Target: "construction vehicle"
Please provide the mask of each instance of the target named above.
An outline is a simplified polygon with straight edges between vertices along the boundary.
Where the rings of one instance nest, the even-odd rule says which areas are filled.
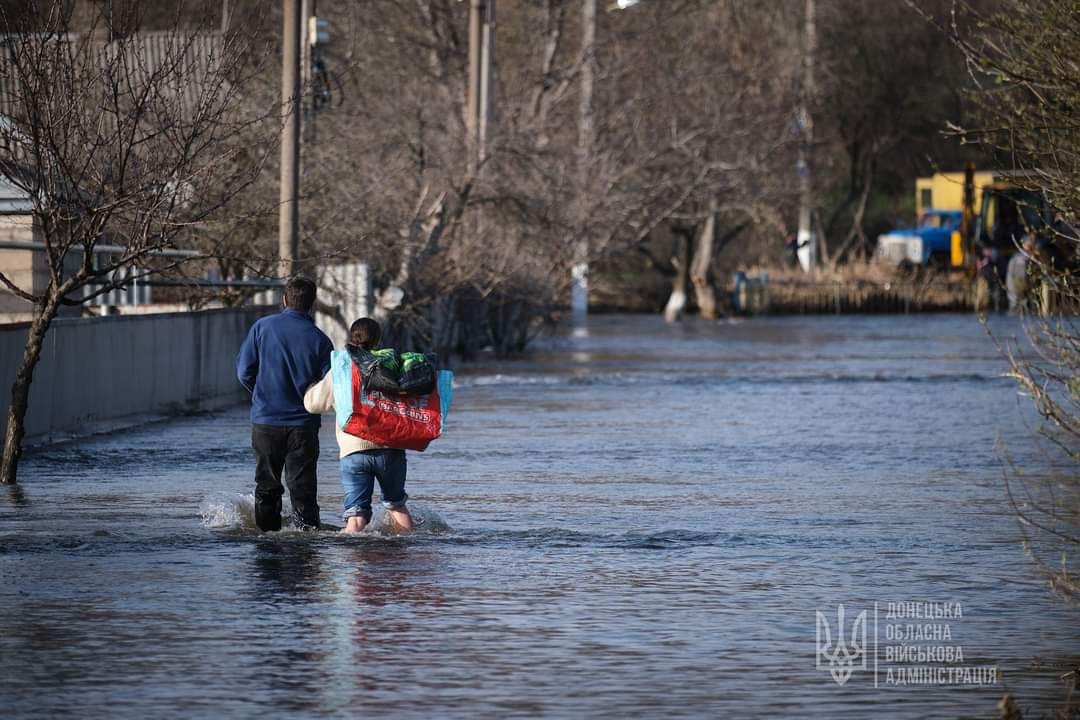
[[[1037,232],[1050,222],[1050,210],[1042,193],[1023,187],[1026,174],[1015,172],[977,172],[971,164],[964,172],[935,173],[932,177],[917,178],[915,203],[918,217],[917,227],[894,230],[880,236],[875,256],[880,260],[894,264],[905,262],[922,265],[933,263],[954,268],[974,269],[984,255],[994,255],[994,262],[1006,262],[1027,230]]]
[[[1010,259],[1026,244],[1025,253],[1069,273],[1076,273],[1080,264],[1074,239],[1079,232],[1063,219],[1048,202],[1045,193],[1038,189],[1037,175],[1025,171],[977,172],[971,163],[963,173],[938,173],[930,177],[917,179],[915,203],[919,219],[915,228],[894,230],[879,237],[875,258],[890,264],[935,265],[965,272],[973,281],[974,305],[979,310],[1008,308],[1006,281]],[[1050,307],[1051,300],[1043,297],[1041,307]]]

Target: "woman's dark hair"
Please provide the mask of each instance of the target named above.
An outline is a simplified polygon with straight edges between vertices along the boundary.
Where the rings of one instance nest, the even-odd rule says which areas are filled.
[[[349,344],[355,346],[368,350],[374,349],[379,343],[381,336],[381,328],[377,321],[373,319],[365,317],[357,320],[352,323],[349,333]]]
[[[294,276],[287,281],[284,291],[284,300],[286,307],[306,313],[310,312],[316,297],[316,286],[310,279],[299,276]]]

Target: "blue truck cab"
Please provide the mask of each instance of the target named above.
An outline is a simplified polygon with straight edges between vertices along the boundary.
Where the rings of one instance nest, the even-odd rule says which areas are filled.
[[[916,227],[897,229],[879,236],[875,256],[878,260],[896,265],[906,262],[924,266],[932,261],[942,261],[948,265],[952,247],[952,233],[959,231],[962,218],[962,211],[930,209],[924,212],[919,219]]]

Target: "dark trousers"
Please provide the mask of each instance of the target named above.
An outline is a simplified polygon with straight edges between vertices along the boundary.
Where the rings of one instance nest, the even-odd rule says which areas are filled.
[[[255,520],[260,530],[267,531],[281,530],[282,484],[283,469],[285,484],[288,488],[297,526],[303,528],[319,528],[319,508],[317,502],[317,485],[316,468],[319,452],[319,428],[263,425],[255,424],[252,428],[252,447],[256,456]]]

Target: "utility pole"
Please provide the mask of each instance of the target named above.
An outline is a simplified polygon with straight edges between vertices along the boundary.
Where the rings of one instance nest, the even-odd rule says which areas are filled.
[[[309,140],[308,136],[313,115],[310,99],[311,87],[311,48],[309,34],[309,18],[312,13],[311,6],[314,0],[301,0],[300,61],[300,73],[301,97],[300,105],[301,113],[300,121],[301,125],[300,132],[301,143],[306,144]]]
[[[814,59],[816,47],[815,0],[805,0],[804,23],[803,78],[797,120],[800,132],[797,168],[799,179],[799,209],[797,243],[797,252],[800,263],[805,272],[812,272],[816,266],[818,253],[817,236],[813,231],[811,214],[812,194],[811,172],[809,161],[813,138],[813,122],[809,107],[815,94],[814,83]]]
[[[487,155],[487,145],[494,114],[494,92],[495,10],[496,0],[470,0],[469,30],[468,86],[466,127],[468,138],[468,173],[470,177],[476,178]]]
[[[595,131],[593,112],[593,101],[596,65],[595,48],[596,22],[596,0],[583,0],[582,11],[582,25],[580,87],[578,126],[577,171],[578,178],[576,238],[574,248],[574,263],[572,268],[571,303],[571,313],[575,326],[583,326],[588,312],[588,269],[589,243],[587,233],[587,209],[589,205],[588,195],[590,188],[590,167],[594,151]]]
[[[481,35],[482,45],[482,54],[479,80],[480,94],[478,129],[478,162],[481,168],[486,160],[490,126],[493,121],[494,105],[494,65],[496,21],[495,16],[496,0],[485,0],[482,10],[483,18]]]
[[[284,116],[281,141],[281,158],[279,224],[279,271],[282,278],[293,274],[298,252],[299,222],[298,192],[299,186],[301,83],[300,71],[301,49],[301,11],[300,0],[283,0],[283,45],[281,103]]]
[[[316,67],[320,62],[323,46],[329,39],[326,21],[318,17],[318,0],[302,0],[301,11],[301,76],[302,98],[301,129],[300,133],[302,145],[317,143],[317,126],[316,121],[321,103],[326,101],[315,93],[325,91],[325,87],[317,86]]]
[[[466,128],[467,132],[468,174],[470,178],[475,178],[478,170],[479,144],[479,120],[482,77],[481,67],[482,49],[482,22],[485,0],[470,0],[469,16],[468,75],[468,87]]]

